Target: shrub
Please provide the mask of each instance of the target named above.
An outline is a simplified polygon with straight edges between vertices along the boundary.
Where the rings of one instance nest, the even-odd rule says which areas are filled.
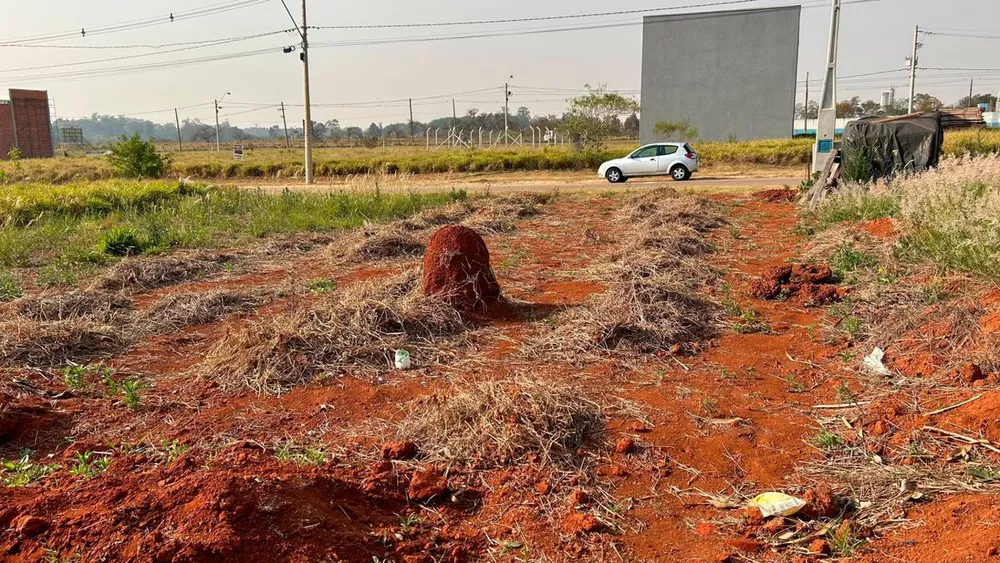
[[[140,240],[139,234],[131,227],[117,227],[104,233],[101,239],[101,252],[115,256],[126,256],[139,254],[143,251],[143,246]]]
[[[153,140],[143,141],[137,132],[132,137],[122,136],[118,142],[112,142],[107,159],[113,170],[114,176],[130,178],[158,178],[163,174],[170,158],[158,154]]]

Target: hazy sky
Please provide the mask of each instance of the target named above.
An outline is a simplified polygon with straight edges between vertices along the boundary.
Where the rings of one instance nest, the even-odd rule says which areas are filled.
[[[642,14],[564,20],[453,27],[310,31],[314,120],[340,119],[343,124],[362,125],[407,121],[406,102],[368,103],[414,97],[415,119],[423,121],[450,113],[453,93],[461,115],[471,107],[493,112],[503,105],[502,82],[513,73],[512,109],[525,104],[536,114],[562,113],[566,99],[585,84],[607,83],[610,88],[639,93],[641,58],[641,25]],[[297,36],[281,34],[220,45],[188,45],[154,49],[67,49],[0,46],[0,97],[11,87],[48,89],[60,117],[84,116],[93,113],[134,115],[160,122],[173,121],[173,107],[199,106],[181,110],[181,116],[213,121],[212,98],[232,92],[221,113],[237,126],[278,123],[277,102],[288,103],[289,124],[301,122],[302,74],[297,54],[283,55],[281,47],[298,43]],[[902,68],[911,49],[914,25],[965,36],[922,36],[921,67],[980,69],[921,71],[917,88],[952,103],[967,94],[970,75],[977,74],[976,92],[995,92],[1000,85],[1000,32],[987,29],[1000,20],[1000,2],[993,0],[877,0],[843,6],[839,69],[841,77]],[[249,7],[114,33],[95,33],[102,27],[200,10],[237,0],[33,0],[2,0],[4,17],[0,21],[0,43],[76,31],[72,38],[41,42],[46,45],[101,46],[192,42],[252,35],[286,29],[292,25],[279,0],[243,0]],[[563,15],[715,3],[721,0],[637,0],[627,3],[605,0],[569,0],[482,2],[463,0],[309,0],[309,25],[333,26],[461,21]],[[803,0],[799,65],[799,99],[803,98],[805,72],[811,72],[813,99],[818,96],[826,55],[830,14],[828,1]],[[842,79],[837,97],[877,98],[884,87],[895,85],[898,98],[907,96],[908,74],[901,70],[894,74]],[[460,40],[323,47],[327,43],[436,36],[469,35]],[[538,35],[486,37],[482,35],[515,30],[605,25],[611,23],[621,26]],[[267,50],[266,54],[176,67],[148,68],[164,62]],[[787,5],[778,0],[760,0],[726,7],[689,9],[680,12]],[[123,67],[142,70],[80,78],[79,71]],[[157,55],[92,64],[36,68],[146,53]],[[302,1],[288,0],[296,19],[300,17]],[[79,37],[80,28],[92,30],[88,37]]]

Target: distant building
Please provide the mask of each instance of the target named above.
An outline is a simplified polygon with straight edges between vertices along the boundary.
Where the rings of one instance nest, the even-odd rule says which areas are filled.
[[[882,91],[881,98],[881,107],[887,110],[892,108],[895,104],[895,90],[892,86]]]
[[[22,158],[50,158],[54,156],[48,98],[47,91],[22,90],[10,89],[8,100],[0,100],[0,159],[5,159],[14,146],[20,149]]]
[[[799,56],[800,5],[777,8],[654,16],[644,18],[640,134],[642,143],[673,140],[657,138],[656,125],[661,122],[672,123],[688,122],[698,132],[697,141],[747,140],[791,137],[795,102],[797,65]]]

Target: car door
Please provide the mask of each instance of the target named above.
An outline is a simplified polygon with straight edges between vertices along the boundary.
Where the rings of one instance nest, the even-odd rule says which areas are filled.
[[[657,174],[664,175],[669,174],[672,167],[678,160],[679,147],[676,145],[660,145],[659,148],[657,160]]]
[[[625,176],[635,176],[652,175],[657,173],[658,165],[658,146],[654,145],[652,146],[644,147],[633,153],[625,163]]]

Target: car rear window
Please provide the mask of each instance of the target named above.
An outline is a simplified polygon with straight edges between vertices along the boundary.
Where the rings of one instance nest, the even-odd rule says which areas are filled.
[[[690,154],[695,152],[691,146],[689,144],[685,143],[683,147],[686,153]]]

